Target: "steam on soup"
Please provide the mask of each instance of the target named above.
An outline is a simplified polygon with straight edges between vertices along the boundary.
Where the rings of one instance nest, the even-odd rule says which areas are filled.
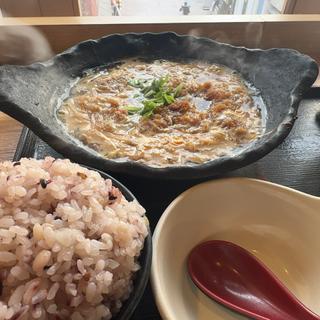
[[[162,60],[147,62],[139,60],[128,60],[112,66],[92,70],[75,84],[70,95],[62,104],[58,110],[58,117],[64,124],[70,134],[108,159],[131,160],[144,163],[150,166],[161,167],[200,164],[219,157],[232,154],[240,147],[245,147],[263,134],[263,123],[261,113],[263,102],[257,92],[236,73],[224,66],[195,62],[181,63]]]

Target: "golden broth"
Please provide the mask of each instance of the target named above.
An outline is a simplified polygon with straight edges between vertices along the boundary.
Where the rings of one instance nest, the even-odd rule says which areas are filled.
[[[71,90],[71,94],[62,104],[58,110],[58,117],[64,124],[70,134],[108,159],[131,160],[140,162],[156,167],[178,166],[203,163],[221,156],[230,155],[237,147],[245,147],[254,140],[260,137],[264,130],[261,112],[264,106],[261,98],[253,88],[247,84],[238,74],[223,66],[196,62],[181,63],[162,60],[147,62],[136,60],[128,60],[113,66],[93,71],[79,80]]]

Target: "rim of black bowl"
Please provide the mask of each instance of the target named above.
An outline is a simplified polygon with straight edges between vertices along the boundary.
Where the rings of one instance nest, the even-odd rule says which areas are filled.
[[[129,320],[133,314],[143,295],[147,285],[149,278],[151,269],[152,253],[152,237],[151,232],[149,227],[147,236],[145,239],[144,246],[138,260],[141,268],[134,274],[133,279],[133,289],[129,296],[127,300],[124,301],[121,308],[119,312],[112,317],[113,320]],[[120,190],[127,200],[132,201],[136,199],[132,192],[119,181],[108,174],[100,170],[84,165],[82,166],[94,171],[98,172],[104,179],[110,179],[115,187],[119,188]]]
[[[158,37],[160,38],[164,36],[183,39],[196,39],[204,43],[209,42],[231,48],[243,50],[247,52],[254,52],[289,51],[309,60],[310,65],[308,71],[291,93],[291,104],[287,111],[286,115],[279,125],[274,129],[274,133],[262,144],[252,149],[248,149],[233,156],[221,157],[197,165],[185,166],[153,167],[146,164],[130,160],[123,163],[99,157],[94,156],[98,162],[97,168],[104,170],[110,170],[110,172],[127,173],[131,171],[133,175],[160,179],[166,178],[178,180],[188,178],[192,179],[209,177],[245,166],[258,160],[270,152],[275,148],[287,137],[291,130],[295,121],[298,108],[302,95],[314,82],[318,74],[318,65],[312,58],[293,49],[283,48],[257,49],[253,49],[221,42],[205,37],[201,37],[186,35],[181,35],[174,32],[163,32],[157,33],[149,32],[137,33],[136,32],[121,34],[118,33],[95,39],[83,41],[61,53],[54,57],[53,60],[60,56],[73,54],[83,46],[99,43],[108,39],[111,40],[118,37],[139,37],[143,38]],[[81,149],[80,154],[87,157],[86,162],[94,155],[83,152]],[[211,169],[214,169],[214,173],[210,174]]]
[[[239,51],[245,54],[249,55],[261,52],[273,54],[278,52],[282,54],[287,53],[305,60],[305,68],[300,80],[290,92],[290,102],[282,120],[269,133],[262,136],[264,140],[261,144],[253,142],[252,146],[232,156],[224,156],[196,165],[185,166],[153,167],[146,164],[133,161],[120,162],[107,159],[97,154],[55,135],[52,130],[38,119],[31,116],[9,98],[4,91],[0,93],[0,110],[5,112],[27,125],[42,139],[58,152],[74,161],[111,173],[118,173],[147,178],[178,180],[185,179],[209,178],[247,165],[260,159],[278,146],[287,136],[291,130],[296,119],[297,110],[303,94],[311,87],[318,74],[318,65],[312,58],[293,49],[282,48],[260,49],[251,49],[219,42],[208,38],[182,35],[172,32],[166,32],[156,33],[147,32],[143,33],[136,33],[114,34],[94,40],[90,39],[79,43],[54,57],[46,62],[34,64],[26,68],[36,72],[41,69],[51,64],[59,64],[62,60],[71,61],[72,56],[76,56],[84,50],[100,45],[108,41],[115,42],[122,38],[128,41],[136,39],[143,41],[147,44],[156,38],[160,40],[164,39],[181,41],[195,40],[204,45],[212,44],[216,46]],[[90,68],[86,66],[83,70]]]

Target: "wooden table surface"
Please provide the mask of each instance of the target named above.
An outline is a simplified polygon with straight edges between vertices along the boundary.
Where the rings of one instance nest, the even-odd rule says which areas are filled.
[[[22,125],[18,122],[0,111],[0,161],[7,160],[12,160],[19,138],[22,129]]]

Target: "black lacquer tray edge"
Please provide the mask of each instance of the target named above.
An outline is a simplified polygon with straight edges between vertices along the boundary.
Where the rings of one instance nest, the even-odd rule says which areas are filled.
[[[28,127],[24,126],[23,126],[19,139],[13,159],[13,161],[17,161],[21,159],[19,158],[25,157],[29,158],[34,156],[34,152],[35,144],[37,137]]]

